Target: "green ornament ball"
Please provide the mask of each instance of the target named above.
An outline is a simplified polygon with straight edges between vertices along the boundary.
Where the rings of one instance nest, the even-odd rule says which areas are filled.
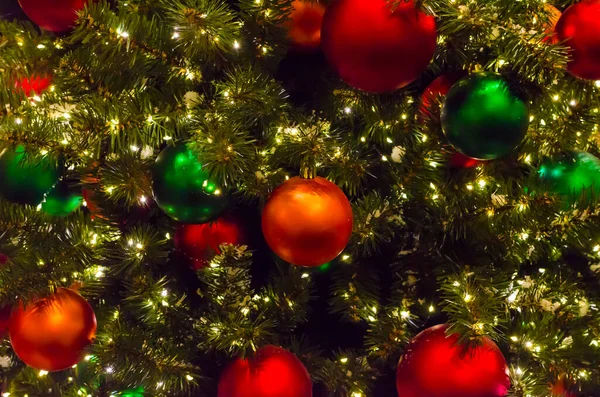
[[[466,77],[457,82],[448,93],[442,111],[441,119],[443,131],[451,145],[458,151],[469,157],[481,160],[490,160],[500,158],[515,149],[524,137],[528,129],[529,117],[526,103],[517,97],[500,75],[489,73],[477,73]]]
[[[56,184],[60,177],[62,172],[62,167],[53,159],[46,155],[29,152],[22,146],[19,146],[14,149],[5,149],[0,152],[0,195],[5,199],[11,202],[20,204],[39,205],[44,198],[44,195]]]
[[[569,206],[578,201],[587,204],[592,204],[595,198],[600,195],[600,159],[586,152],[573,151],[565,154],[558,159],[544,162],[539,169],[539,174],[542,179],[549,182],[553,192],[561,195]]]
[[[153,168],[153,193],[158,206],[171,218],[182,223],[205,223],[216,219],[228,204],[228,197],[224,190],[209,178],[209,174],[204,168],[196,154],[185,144],[178,144],[166,148],[159,154]]]
[[[58,217],[64,217],[76,211],[83,204],[83,197],[80,188],[73,184],[67,181],[61,181],[49,191],[41,205],[42,211],[50,215]]]

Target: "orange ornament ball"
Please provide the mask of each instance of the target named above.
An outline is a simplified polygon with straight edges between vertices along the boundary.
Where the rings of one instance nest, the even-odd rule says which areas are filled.
[[[38,300],[24,308],[20,306],[13,313],[10,320],[9,333],[11,344],[18,357],[28,365],[34,368],[51,372],[63,370],[71,367],[79,362],[86,347],[92,343],[97,327],[94,311],[87,301],[77,293],[65,288],[59,288],[56,293],[46,298]]]
[[[286,24],[288,31],[288,36],[294,49],[299,50],[315,50],[320,46],[321,38],[321,27],[325,11],[325,7],[319,3],[308,1],[310,0],[295,0],[292,4],[293,9]]]
[[[221,376],[218,387],[218,397],[312,397],[312,385],[309,374],[303,364],[294,354],[280,347],[269,345],[258,350],[254,356],[244,359],[238,358],[227,367]]]
[[[342,190],[335,184],[323,178],[306,179],[298,177],[293,177],[274,190],[265,207],[262,216],[262,228],[267,244],[279,257],[294,265],[312,267],[323,265],[338,256],[346,246],[352,233],[353,217],[351,205]]]
[[[561,11],[552,5],[547,3],[543,5],[548,16],[548,22],[545,28],[545,32],[546,36],[543,40],[543,42],[554,44],[559,43],[559,38],[555,31],[556,26],[559,20],[562,15]]]

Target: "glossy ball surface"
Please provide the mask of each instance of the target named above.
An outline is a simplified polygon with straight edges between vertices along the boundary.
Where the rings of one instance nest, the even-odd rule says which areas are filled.
[[[37,154],[32,154],[26,150],[23,146],[19,146],[15,149],[5,149],[0,154],[0,196],[9,201],[21,204],[37,205],[41,203],[46,193],[57,183],[62,172],[61,167],[52,159],[45,155]]]
[[[228,204],[228,198],[224,191],[212,180],[197,156],[186,144],[181,143],[174,146],[169,146],[162,151],[157,158],[153,168],[153,189],[154,197],[159,207],[171,218],[182,223],[205,223],[216,219]]]
[[[42,204],[41,210],[50,215],[58,217],[64,217],[69,215],[79,209],[83,202],[83,196],[80,188],[66,181],[61,181],[51,189],[47,194]]]
[[[346,83],[355,88],[365,91],[378,93],[389,92],[404,87],[416,79],[425,70],[432,58],[437,45],[437,35],[435,19],[415,8],[413,2],[399,2],[394,12],[389,1],[383,0],[335,0],[328,6],[324,17],[321,35],[321,46],[331,66]]]
[[[458,344],[459,335],[446,335],[447,325],[439,325],[427,329],[420,333],[409,343],[398,365],[396,377],[397,392],[399,397],[502,397],[507,395],[510,383],[506,361],[497,345],[491,339],[483,337],[477,345],[470,346],[465,352],[464,347]]]
[[[25,13],[32,21],[43,29],[53,32],[65,32],[71,29],[74,25],[77,18],[77,12],[83,9],[88,0],[18,0],[21,7]]]
[[[96,332],[96,319],[93,309],[85,299],[75,292],[64,288],[59,288],[56,293],[48,297],[29,304],[26,308],[19,306],[12,314],[9,327],[10,340],[14,351],[20,359],[33,368],[50,372],[63,370],[71,367],[79,362],[82,357],[85,348],[91,344]]]
[[[526,103],[515,94],[501,76],[489,73],[479,73],[463,78],[452,87],[445,100],[441,116],[442,128],[449,142],[456,150],[469,157],[481,160],[490,160],[499,158],[506,155],[516,148],[525,136],[529,123],[529,115]]]
[[[342,190],[335,184],[323,178],[306,179],[298,177],[293,177],[274,190],[263,211],[262,218],[262,230],[268,245],[280,258],[294,265],[314,267],[322,265],[338,256],[346,246],[352,233],[353,217],[351,205]]]
[[[288,36],[294,49],[299,50],[304,50],[308,51],[315,50],[320,46],[321,40],[321,30],[323,18],[325,11],[325,7],[319,3],[312,2],[307,0],[294,0],[292,3],[292,10],[290,18],[286,24],[288,31]]]
[[[556,30],[559,41],[566,41],[565,43],[570,49],[571,60],[567,68],[570,73],[582,79],[595,80],[600,80],[600,0],[583,0],[567,8],[560,18],[556,26]]]
[[[254,356],[244,359],[239,358],[233,361],[225,370],[220,379],[218,389],[218,397],[312,397],[312,384],[307,370],[297,357],[288,351],[277,346],[265,346],[257,351]]]

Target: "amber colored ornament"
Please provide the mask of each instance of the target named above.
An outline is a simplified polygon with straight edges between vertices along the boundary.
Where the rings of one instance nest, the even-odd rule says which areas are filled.
[[[567,67],[568,71],[579,78],[591,80],[600,80],[600,0],[583,0],[567,8],[560,18],[556,26],[556,31],[560,42],[566,41],[566,45],[571,49],[570,53],[571,59]]]
[[[234,360],[225,370],[221,376],[218,387],[218,397],[312,397],[312,386],[309,374],[304,366],[296,356],[283,348],[270,345],[258,350],[254,356],[245,359],[239,358]]]
[[[510,382],[506,360],[497,345],[489,338],[483,337],[478,341],[474,341],[467,347],[458,343],[460,337],[456,334],[446,335],[448,325],[438,325],[427,329],[419,334],[410,342],[398,364],[396,379],[398,397],[505,397],[510,387]]]
[[[9,335],[13,349],[19,358],[28,365],[34,368],[51,372],[63,370],[71,367],[79,362],[86,347],[91,344],[96,332],[96,319],[93,309],[85,299],[75,292],[64,288],[59,288],[55,294],[27,305],[25,309],[21,306],[12,313],[9,328]]]
[[[293,49],[297,50],[312,51],[319,47],[321,40],[321,30],[322,22],[325,11],[325,7],[319,3],[308,1],[310,0],[294,0],[292,4],[292,11],[289,19],[286,23],[289,38]]]
[[[45,75],[43,76],[32,76],[28,78],[26,77],[19,80],[15,83],[15,88],[20,91],[26,94],[27,96],[40,95],[51,86],[52,82],[52,77],[49,75]]]
[[[545,27],[545,31],[546,37],[542,41],[546,43],[555,44],[559,43],[559,38],[555,30],[557,24],[559,20],[562,15],[561,11],[557,9],[557,8],[550,4],[546,3],[544,6],[545,10],[548,15],[548,23]]]
[[[342,190],[335,184],[323,178],[306,179],[298,177],[293,177],[274,190],[263,211],[262,218],[262,228],[265,239],[269,246],[278,256],[286,261],[295,265],[313,267],[322,265],[338,256],[346,246],[350,238],[352,231],[353,217],[351,205]]]
[[[27,16],[36,24],[43,29],[53,32],[65,32],[70,30],[74,25],[77,18],[77,12],[83,9],[88,0],[18,0],[21,7]]]
[[[391,2],[387,0],[336,0],[327,7],[323,21],[321,36],[321,46],[330,65],[347,84],[361,90],[378,93],[389,92],[404,87],[419,77],[431,61],[437,45],[437,35],[435,18],[417,10],[413,1]]]
[[[444,98],[456,82],[466,75],[466,71],[454,71],[452,72],[448,72],[441,75],[434,79],[420,96],[420,102],[421,104],[419,109],[421,114],[429,117],[434,116],[439,118],[441,107]]]
[[[180,224],[177,229],[174,240],[176,248],[189,259],[193,268],[198,270],[206,266],[214,256],[221,253],[220,245],[225,244],[241,245],[245,243],[245,238],[243,228],[239,220],[230,215],[221,217],[215,221],[203,224]]]
[[[554,383],[550,385],[551,395],[554,397],[575,397],[578,395],[569,390],[567,381],[565,376],[560,376]]]

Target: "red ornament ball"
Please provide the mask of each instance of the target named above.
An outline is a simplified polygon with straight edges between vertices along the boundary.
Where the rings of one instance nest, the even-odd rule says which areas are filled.
[[[0,307],[0,338],[3,338],[5,334],[8,330],[9,323],[12,309],[11,306],[7,305],[6,306]]]
[[[342,190],[335,184],[323,178],[306,179],[298,177],[293,177],[274,190],[263,211],[262,218],[262,228],[267,244],[278,256],[286,261],[295,265],[313,267],[323,265],[338,256],[346,246],[350,238],[352,231],[353,217],[351,205]]]
[[[93,309],[85,299],[75,292],[64,288],[59,288],[55,294],[28,305],[24,309],[21,305],[12,314],[9,327],[9,335],[13,349],[19,358],[28,365],[34,368],[51,372],[63,370],[71,367],[79,362],[86,347],[91,344],[96,332],[96,319]]]
[[[467,74],[463,71],[456,71],[454,72],[449,72],[439,76],[434,80],[430,84],[421,95],[420,100],[421,100],[420,113],[428,116],[436,115],[439,117],[442,102],[438,99],[445,97],[455,83]]]
[[[288,35],[294,49],[299,50],[304,50],[308,51],[317,49],[321,41],[321,29],[323,18],[325,11],[325,7],[319,3],[308,1],[310,0],[294,0],[292,4],[292,11],[289,19],[286,24],[288,31]]]
[[[282,348],[270,345],[259,349],[253,357],[244,359],[238,358],[228,366],[221,376],[218,387],[218,397],[312,397],[312,386],[309,374],[304,366],[296,356]]]
[[[450,163],[451,167],[458,168],[473,168],[480,164],[482,161],[467,156],[461,153],[456,152],[451,156]]]
[[[51,86],[52,82],[52,78],[49,74],[44,76],[32,76],[28,78],[23,78],[19,80],[15,83],[15,88],[28,96],[40,95],[47,89]]]
[[[506,395],[510,386],[507,365],[505,359],[497,345],[490,339],[486,337],[482,338],[479,344],[465,350],[464,346],[458,344],[459,336],[455,334],[447,336],[448,325],[439,325],[427,329],[415,337],[408,345],[398,365],[396,379],[398,397],[501,397]]]
[[[202,224],[180,224],[177,230],[174,241],[177,249],[190,259],[194,269],[198,270],[206,266],[214,256],[220,254],[220,245],[225,244],[242,245],[245,241],[242,224],[231,216],[224,216],[213,222]]]
[[[322,31],[322,48],[330,64],[345,82],[354,87],[365,91],[380,93],[393,91],[407,85],[416,79],[425,69],[431,60],[435,51],[437,36],[435,18],[417,10],[412,2],[398,2],[397,7],[393,12],[392,5],[388,0],[336,0],[328,6],[324,17]]]
[[[77,18],[77,12],[83,9],[88,0],[18,0],[21,7],[25,13],[32,21],[43,29],[53,32],[65,32],[71,29]]]
[[[566,40],[566,45],[570,47],[571,60],[567,68],[570,73],[582,79],[596,80],[600,80],[600,0],[584,0],[570,6],[563,14],[557,23],[556,30],[558,37],[561,42]]]

